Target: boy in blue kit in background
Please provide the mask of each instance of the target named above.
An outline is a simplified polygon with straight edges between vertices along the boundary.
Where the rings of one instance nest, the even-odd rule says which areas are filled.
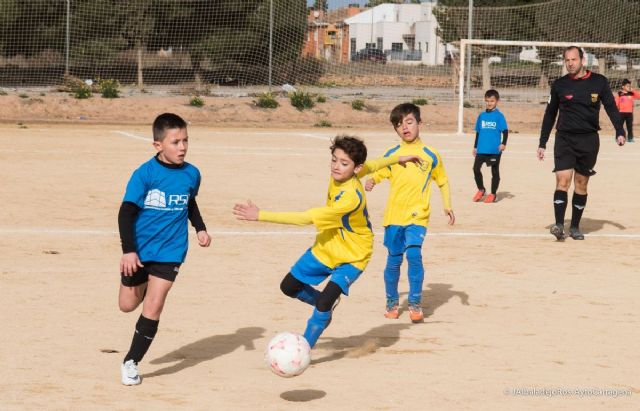
[[[141,383],[137,366],[147,351],[157,331],[160,316],[168,293],[186,256],[188,245],[188,219],[196,229],[199,246],[209,247],[211,240],[201,216],[195,199],[201,182],[200,172],[196,167],[184,161],[188,146],[187,123],[176,114],[166,113],[157,117],[153,124],[153,145],[157,152],[156,156],[140,166],[130,178],[118,216],[118,221],[123,253],[120,263],[121,281],[119,296],[119,309],[124,312],[132,312],[143,302],[142,312],[137,322],[130,349],[121,366],[121,380],[123,385],[136,385]]]
[[[486,110],[479,115],[477,119],[475,128],[476,134],[473,152],[475,159],[473,167],[475,181],[478,189],[476,193],[473,197],[473,202],[480,202],[487,192],[484,186],[481,168],[483,164],[490,166],[492,171],[491,192],[484,200],[485,203],[491,203],[497,200],[497,191],[500,181],[499,166],[502,152],[505,150],[508,137],[508,128],[506,120],[503,114],[498,110],[497,106],[500,98],[498,91],[491,89],[485,92]]]
[[[370,260],[373,248],[373,234],[368,215],[363,187],[359,179],[369,173],[396,163],[404,164],[410,161],[421,162],[417,156],[394,156],[366,162],[367,150],[363,142],[355,137],[339,136],[334,139],[331,149],[331,176],[326,205],[301,212],[269,212],[261,210],[249,200],[246,204],[236,204],[233,212],[239,220],[268,222],[301,225],[314,224],[318,231],[314,245],[298,260],[281,282],[280,287],[282,292],[289,297],[298,299],[315,307],[303,335],[312,348],[331,321],[333,309],[339,300],[341,294],[348,295],[351,286],[364,270]],[[328,279],[328,283],[321,292],[313,287]]]
[[[421,303],[424,272],[421,250],[429,221],[430,207],[431,181],[435,181],[440,189],[445,213],[451,226],[456,222],[452,209],[448,179],[444,169],[441,157],[435,149],[424,144],[419,137],[421,118],[419,107],[409,102],[395,106],[390,115],[390,120],[396,132],[402,141],[387,151],[385,157],[392,155],[417,155],[424,161],[419,165],[409,165],[404,168],[390,166],[377,171],[366,183],[365,189],[370,192],[375,185],[387,177],[391,184],[387,205],[385,210],[383,224],[385,228],[384,243],[388,250],[387,264],[384,273],[386,297],[386,318],[395,319],[399,318],[399,302],[398,285],[403,255],[407,254],[409,285],[408,307],[410,320],[415,323],[422,322],[424,317]]]

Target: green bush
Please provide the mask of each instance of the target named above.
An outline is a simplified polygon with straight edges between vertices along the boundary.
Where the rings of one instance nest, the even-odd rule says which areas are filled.
[[[120,84],[118,80],[112,79],[98,79],[98,89],[101,94],[103,98],[119,98],[119,92]]]
[[[318,103],[325,103],[327,100],[326,96],[325,96],[321,94],[319,94],[316,99]]]
[[[81,83],[74,84],[71,89],[71,92],[73,96],[77,99],[86,99],[91,97],[92,93],[91,86],[90,86],[83,82],[79,82]]]
[[[464,101],[463,103],[463,107],[466,108],[472,108],[473,106],[473,104],[467,101]]]
[[[0,89],[0,96],[5,96],[9,94],[3,89]]]
[[[424,98],[415,98],[417,99],[413,99],[412,102],[415,105],[421,106],[424,105],[428,105],[429,103],[428,99]]]
[[[25,93],[20,93],[18,96],[23,99],[25,99],[29,98],[29,95]]]
[[[197,96],[193,96],[190,100],[189,105],[195,107],[203,107],[205,103],[203,99],[201,97]]]
[[[290,101],[292,105],[300,111],[313,108],[315,104],[313,100],[313,96],[309,93],[301,90],[297,90],[289,94]]]
[[[276,109],[279,105],[279,104],[272,92],[266,92],[266,93],[259,94],[258,99],[255,103],[258,107],[265,108]]]
[[[364,100],[358,99],[352,101],[351,105],[354,110],[362,111],[364,109],[365,105],[365,104]]]
[[[330,121],[326,120],[321,120],[315,124],[313,125],[316,127],[332,127],[332,123]]]

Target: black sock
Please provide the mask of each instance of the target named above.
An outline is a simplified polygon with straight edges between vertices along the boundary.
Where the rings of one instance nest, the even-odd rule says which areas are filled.
[[[140,316],[137,322],[135,332],[132,341],[130,349],[123,362],[133,359],[135,363],[139,363],[145,355],[151,344],[158,328],[159,320],[151,320],[141,315]]]
[[[566,191],[556,190],[554,193],[554,208],[556,224],[563,225],[564,223],[564,219],[567,206],[568,198],[568,194]]]
[[[571,228],[578,228],[580,223],[581,218],[587,201],[587,194],[581,195],[583,194],[578,194],[574,192],[572,199],[572,209]]]

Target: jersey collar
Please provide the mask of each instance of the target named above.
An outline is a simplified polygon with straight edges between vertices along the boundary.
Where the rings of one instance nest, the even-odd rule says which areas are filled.
[[[593,73],[589,70],[586,70],[586,72],[584,76],[582,77],[577,77],[574,75],[569,75],[569,78],[572,80],[578,81],[579,80],[584,80],[588,79],[591,75]]]

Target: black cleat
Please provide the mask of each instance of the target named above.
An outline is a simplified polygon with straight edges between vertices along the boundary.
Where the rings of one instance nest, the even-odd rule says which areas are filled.
[[[558,241],[561,241],[565,239],[564,230],[563,225],[559,224],[553,224],[550,229],[550,233],[555,236]]]
[[[578,230],[580,229],[576,227],[572,227],[571,226],[569,235],[572,239],[577,240],[584,240],[584,235]]]

